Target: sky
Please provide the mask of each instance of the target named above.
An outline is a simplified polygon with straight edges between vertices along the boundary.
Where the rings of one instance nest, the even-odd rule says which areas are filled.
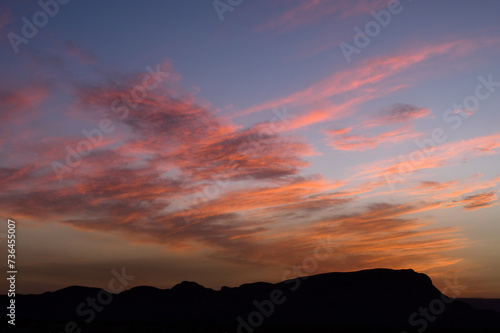
[[[133,276],[125,287],[149,285],[167,289],[186,279],[214,289],[256,281],[276,282],[292,277],[336,271],[351,271],[373,268],[411,269],[428,274],[441,290],[452,281],[461,285],[461,297],[500,297],[500,208],[498,204],[500,148],[500,5],[499,1],[361,0],[235,0],[147,1],[5,0],[0,3],[0,246],[7,257],[7,218],[16,221],[17,292],[40,293],[74,285],[106,287],[116,270]]]

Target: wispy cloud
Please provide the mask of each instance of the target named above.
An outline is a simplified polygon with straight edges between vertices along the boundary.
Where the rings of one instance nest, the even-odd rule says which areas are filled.
[[[301,0],[297,5],[290,8],[283,14],[278,17],[273,17],[269,20],[259,25],[256,30],[259,32],[271,31],[275,31],[280,34],[297,28],[313,24],[329,16],[333,15],[339,18],[346,18],[352,16],[369,14],[370,10],[376,10],[387,5],[387,1],[381,0],[359,0],[351,1],[343,0],[339,1],[317,0]]]
[[[370,137],[363,134],[351,134],[352,128],[348,128],[333,130],[326,130],[325,133],[329,136],[328,143],[333,149],[358,151],[362,151],[375,148],[380,145],[399,143],[418,137],[422,134],[415,131],[409,126],[400,128]]]
[[[496,191],[490,191],[488,192],[466,196],[459,200],[454,200],[453,203],[455,205],[462,205],[464,210],[469,211],[475,210],[483,208],[491,207],[498,204]]]
[[[399,103],[390,106],[378,112],[371,116],[369,120],[365,121],[364,126],[368,127],[386,125],[393,124],[408,123],[416,119],[428,117],[431,113],[431,110],[428,108],[423,108],[412,105]]]
[[[500,141],[500,134],[496,133],[490,135],[459,141],[445,143],[434,147],[427,147],[425,151],[421,150],[416,146],[415,150],[406,155],[402,155],[398,158],[391,158],[383,161],[375,162],[360,166],[361,170],[356,176],[362,179],[376,179],[398,177],[405,178],[407,174],[414,174],[421,170],[453,165],[464,162],[471,158],[499,153],[498,147],[495,143]],[[418,159],[415,157],[411,159],[407,156],[417,156],[418,154]]]

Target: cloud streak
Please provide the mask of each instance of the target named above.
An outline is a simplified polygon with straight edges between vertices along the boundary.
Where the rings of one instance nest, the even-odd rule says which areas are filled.
[[[363,151],[375,148],[380,145],[395,144],[419,137],[421,134],[413,131],[413,129],[409,126],[401,128],[370,137],[363,134],[351,134],[352,128],[348,128],[333,130],[326,130],[325,132],[328,136],[329,145],[334,149],[356,151]]]
[[[314,0],[312,1],[301,1],[298,5],[294,6],[278,17],[274,17],[266,22],[259,25],[256,29],[259,32],[276,31],[280,34],[305,26],[313,24],[334,14],[338,19],[367,14],[372,10],[376,10],[387,5],[387,1],[381,0],[365,0],[347,1],[345,0],[332,2],[327,0]]]

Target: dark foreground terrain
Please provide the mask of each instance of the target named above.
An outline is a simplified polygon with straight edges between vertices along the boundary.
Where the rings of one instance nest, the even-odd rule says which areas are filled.
[[[193,282],[183,282],[170,289],[163,290],[152,287],[137,287],[114,295],[99,289],[76,286],[38,295],[17,295],[16,300],[16,324],[15,329],[6,323],[8,318],[4,316],[1,332],[43,332],[47,333],[112,332],[235,332],[243,333],[258,332],[422,332],[500,332],[500,314],[491,310],[479,310],[464,302],[447,297],[434,287],[428,276],[409,270],[374,269],[347,273],[329,273],[285,281],[275,284],[259,282],[232,288],[223,287],[220,291],[205,288]],[[0,296],[2,304],[7,304],[8,300],[6,295]],[[447,293],[450,297],[456,294],[451,288]]]

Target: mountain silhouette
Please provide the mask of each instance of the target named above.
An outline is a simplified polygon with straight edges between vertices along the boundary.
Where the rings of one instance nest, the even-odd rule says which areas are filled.
[[[238,287],[223,287],[218,291],[204,287],[194,282],[185,281],[168,290],[145,286],[133,288],[117,294],[111,294],[100,289],[75,286],[56,291],[35,295],[16,295],[16,332],[72,333],[85,332],[229,332],[245,333],[262,332],[474,332],[500,332],[500,314],[491,310],[479,310],[464,302],[444,295],[434,287],[429,276],[410,270],[373,269],[354,272],[322,274],[288,280],[273,284],[262,282],[244,284]],[[5,295],[1,297],[5,305],[8,301]],[[5,324],[6,330],[13,327]]]

